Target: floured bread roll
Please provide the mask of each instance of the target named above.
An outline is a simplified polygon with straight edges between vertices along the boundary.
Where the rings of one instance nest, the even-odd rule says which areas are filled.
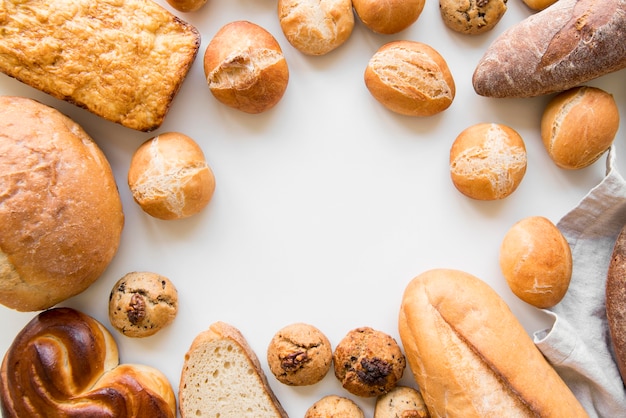
[[[81,292],[98,279],[116,253],[124,223],[121,201],[112,171],[103,153],[78,124],[54,109],[30,99],[0,96],[0,174],[0,279],[0,303],[19,311],[32,311],[45,309]]]
[[[174,392],[167,378],[158,370],[149,366],[134,364],[119,364],[118,348],[112,336],[101,323],[85,314],[71,308],[54,308],[40,314],[31,320],[16,337],[5,355],[0,372],[0,400],[4,418],[80,417],[176,418],[176,405]]]
[[[289,72],[286,60],[276,39],[265,29],[253,23],[245,21],[236,21],[225,25],[217,32],[205,50],[204,61],[204,71],[209,88],[215,98],[226,105],[244,112],[254,114],[261,113],[275,106],[283,96],[288,84]]]

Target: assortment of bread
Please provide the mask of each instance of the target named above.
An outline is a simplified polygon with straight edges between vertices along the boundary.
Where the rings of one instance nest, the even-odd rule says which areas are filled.
[[[389,334],[366,326],[351,330],[333,347],[326,335],[313,325],[297,322],[278,330],[269,343],[265,360],[275,380],[269,380],[251,344],[237,327],[218,320],[196,335],[181,361],[177,395],[165,375],[155,367],[120,363],[117,343],[104,325],[81,311],[54,306],[86,290],[103,274],[119,248],[124,220],[121,198],[108,160],[88,134],[76,122],[52,108],[30,99],[4,96],[0,104],[0,304],[19,311],[41,311],[18,334],[5,355],[0,372],[0,402],[4,417],[92,415],[147,417],[243,416],[288,417],[272,385],[311,386],[323,381],[331,368],[344,394],[327,394],[309,407],[304,417],[365,417],[355,398],[375,400],[374,417],[497,416],[588,417],[588,413],[539,350],[502,297],[487,283],[465,271],[440,268],[425,271],[409,281],[400,300],[397,328],[400,344]],[[31,0],[6,6],[0,20],[5,36],[0,42],[0,71],[26,84],[132,130],[149,132],[160,127],[199,50],[200,31],[150,0],[98,1],[91,8],[79,0],[57,5]],[[478,64],[471,80],[477,95],[516,98],[556,93],[543,112],[540,133],[549,156],[560,168],[575,169],[591,166],[612,144],[619,127],[619,110],[610,93],[580,84],[626,67],[624,48],[610,48],[608,39],[626,23],[623,0],[610,0],[602,8],[593,0],[561,0],[556,4],[528,1],[524,3],[538,12],[498,36]],[[237,19],[221,27],[207,44],[202,65],[211,96],[226,106],[250,114],[262,113],[277,105],[286,91],[290,75],[286,57],[273,33],[252,22]],[[187,218],[205,209],[214,194],[216,180],[197,141],[180,132],[163,132],[142,143],[131,158],[127,180],[132,197],[145,213],[163,220]],[[451,107],[457,90],[448,63],[436,49],[422,42],[400,39],[384,43],[365,65],[364,85],[374,99],[395,114],[429,118]],[[344,44],[355,30],[355,18],[376,34],[397,34],[412,25],[422,13],[424,1],[325,0],[321,2],[278,0],[277,20],[287,42],[305,56],[325,55]],[[549,219],[535,215],[513,225],[501,242],[499,258],[502,274],[514,295],[536,308],[551,308],[565,296],[573,270],[569,244]],[[499,123],[480,123],[463,130],[451,144],[448,169],[455,189],[475,200],[500,200],[514,193],[527,172],[526,143],[513,128]],[[131,272],[117,281],[109,294],[108,318],[121,337],[149,337],[173,323],[178,311],[178,290],[168,278],[151,272]],[[607,280],[606,309],[616,361],[626,382],[625,296],[623,283],[626,233],[618,237]],[[457,33],[477,35],[492,29],[506,12],[506,1],[472,2],[462,11],[440,0],[442,23]],[[200,10],[207,0],[166,0],[173,9],[185,13]],[[401,385],[406,365],[410,372],[411,387]]]

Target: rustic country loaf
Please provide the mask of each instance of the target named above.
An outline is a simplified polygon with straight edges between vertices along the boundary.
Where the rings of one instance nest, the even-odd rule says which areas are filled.
[[[139,131],[152,131],[160,126],[196,55],[200,44],[200,35],[196,28],[184,22],[151,0],[94,1],[84,0],[50,1],[45,0],[3,1],[0,7],[0,23],[2,30],[0,41],[0,71],[46,93],[84,108],[106,119]]]
[[[614,350],[615,358],[622,379],[626,384],[626,226],[619,234],[614,247],[608,270],[606,286],[606,312],[611,339],[611,344]]]

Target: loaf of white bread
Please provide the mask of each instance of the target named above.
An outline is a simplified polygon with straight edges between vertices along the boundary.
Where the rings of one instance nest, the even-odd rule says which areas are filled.
[[[501,297],[487,284],[469,273],[448,269],[433,269],[420,274],[408,284],[403,295],[399,317],[399,332],[409,365],[432,417],[466,418],[505,417],[537,417],[572,418],[589,416],[571,391],[543,356]]]
[[[2,30],[0,41],[0,71],[46,93],[84,108],[106,119],[139,131],[152,131],[160,126],[195,58],[200,44],[200,34],[196,28],[178,18],[151,0],[66,0],[62,1],[26,0],[22,1],[7,1],[0,3],[0,23]]]

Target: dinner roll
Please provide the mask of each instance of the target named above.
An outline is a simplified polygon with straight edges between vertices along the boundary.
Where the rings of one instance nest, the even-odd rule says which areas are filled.
[[[366,67],[364,78],[366,86],[374,98],[391,111],[408,116],[431,116],[445,110],[452,104],[455,94],[455,84],[449,68],[445,60],[435,49],[423,43],[414,41],[393,41],[380,47],[369,61]]]
[[[501,124],[491,123],[481,123],[472,126],[461,132],[452,145],[449,158],[451,179],[455,187],[462,193],[471,198],[479,200],[495,200],[505,198],[515,191],[521,182],[526,172],[527,158],[525,145],[520,135],[510,127]]]
[[[0,130],[2,137],[0,144],[0,205],[0,304],[21,311],[34,311],[46,309],[83,291],[99,278],[117,252],[124,223],[121,201],[113,174],[107,159],[97,145],[79,125],[58,111],[39,102],[25,98],[0,96]]]
[[[425,0],[389,0],[385,1],[375,0],[352,0],[353,7],[357,15],[364,25],[376,33],[385,34],[395,34],[409,27],[417,20],[421,13],[425,4]]]
[[[501,244],[499,261],[502,272],[509,286],[515,295],[524,301],[539,308],[549,308],[557,304],[564,297],[569,285],[572,273],[572,257],[569,245],[565,238],[557,227],[547,218],[539,216],[532,216],[522,219],[513,225],[506,234]]]
[[[200,212],[211,200],[215,187],[215,178],[199,145],[191,138],[179,132],[168,132],[152,138],[145,142],[137,149],[132,157],[128,177],[128,185],[134,199],[146,213],[156,218],[167,220],[186,218]]]
[[[278,0],[278,16],[281,28],[288,42],[299,51],[305,54],[317,56],[326,54],[334,50],[346,42],[352,33],[354,26],[354,14],[351,0],[319,0],[315,1],[307,0]]]
[[[205,51],[204,58],[204,71],[210,91],[217,100],[226,105],[244,112],[254,114],[261,113],[273,107],[279,102],[287,88],[289,76],[288,66],[280,46],[271,33],[256,24],[246,21],[236,21],[227,24],[220,29],[211,40]]]
[[[584,86],[579,86],[563,92],[555,96],[547,105],[542,116],[541,125],[541,134],[544,145],[551,159],[560,167],[566,169],[579,169],[589,166],[594,162],[612,145],[619,126],[619,111],[612,95],[599,88]]]
[[[198,10],[206,4],[207,0],[167,0],[168,4],[177,10],[183,12],[193,12]]]

